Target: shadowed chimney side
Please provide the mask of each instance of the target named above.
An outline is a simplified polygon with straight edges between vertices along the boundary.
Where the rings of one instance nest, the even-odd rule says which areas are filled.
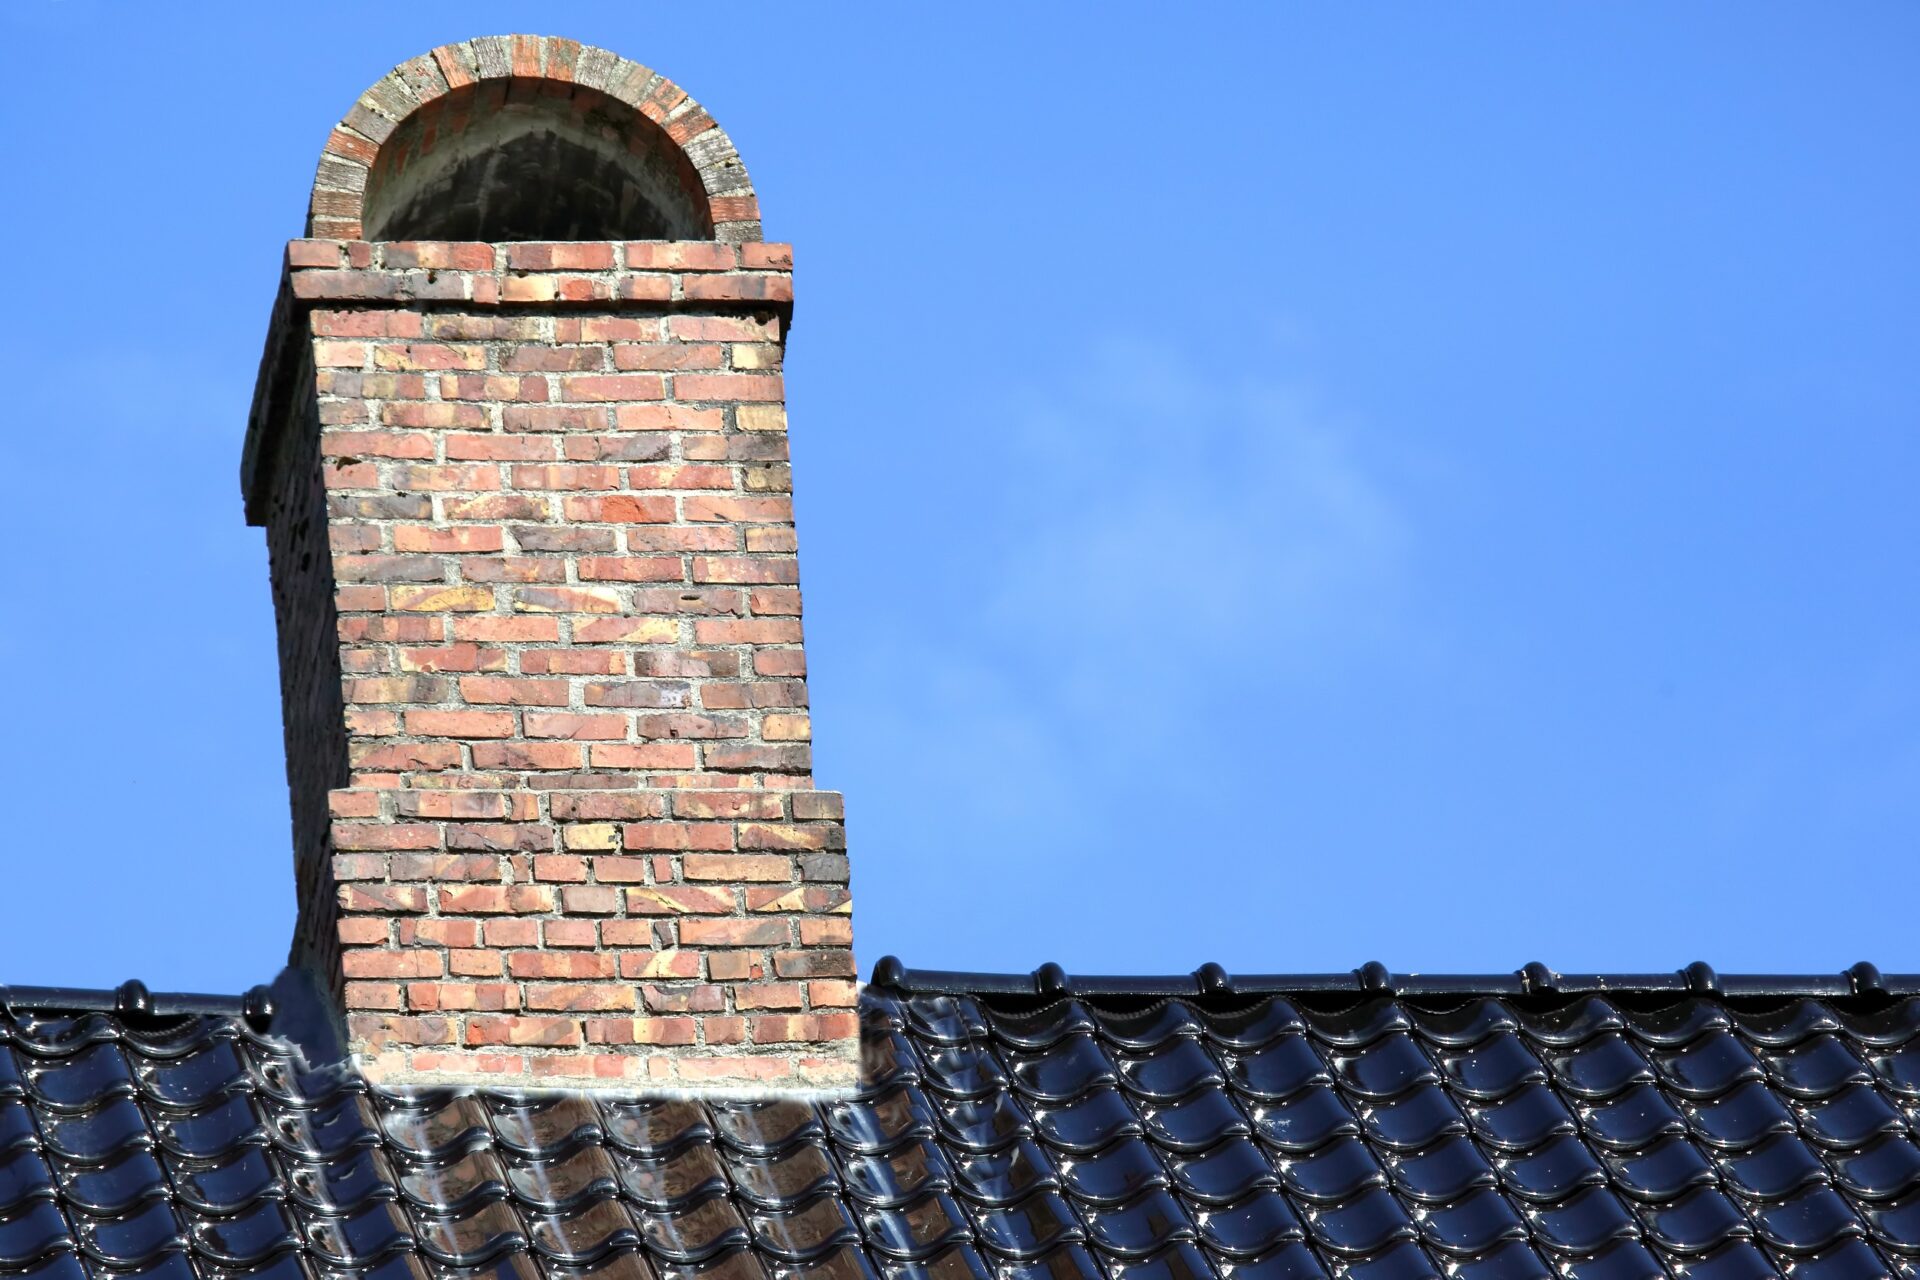
[[[781,371],[792,294],[788,249],[761,241],[754,192],[729,140],[698,105],[650,69],[564,39],[510,36],[450,45],[402,65],[363,96],[327,143],[305,238],[290,243],[242,464],[249,523],[266,526],[278,629],[300,913],[292,957],[333,991],[361,1068],[381,1083],[842,1089],[855,1080],[855,988],[840,796],[814,789]]]

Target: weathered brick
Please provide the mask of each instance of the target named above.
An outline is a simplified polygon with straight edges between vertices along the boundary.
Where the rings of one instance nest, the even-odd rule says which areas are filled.
[[[478,885],[455,889],[438,890],[437,907],[440,912],[453,914],[481,914],[551,912],[556,906],[553,889],[542,886],[522,885]]]
[[[695,914],[730,915],[739,908],[733,889],[700,885],[654,885],[630,888],[626,892],[626,907],[631,914],[660,915],[678,915]],[[599,859],[601,879],[606,879],[605,864],[616,860]],[[620,862],[638,862],[638,859],[625,859]]]
[[[615,962],[613,955],[603,952],[593,953],[538,951],[510,953],[507,963],[508,972],[518,979],[605,979],[614,976]]]
[[[696,1032],[696,1022],[692,1017],[646,1017],[621,1019],[589,1018],[585,1023],[586,1038],[593,1043],[663,1046],[693,1044]]]
[[[631,987],[599,984],[549,984],[531,983],[525,987],[525,1007],[534,1011],[602,1012],[634,1009],[637,1005],[635,992]]]
[[[444,973],[444,961],[439,951],[419,949],[397,950],[356,949],[342,952],[341,961],[344,974],[349,978],[391,978],[436,977]]]
[[[682,942],[688,945],[727,946],[771,946],[788,944],[792,938],[792,928],[785,919],[688,917],[680,922],[680,935]]]
[[[581,1025],[572,1019],[556,1017],[501,1016],[497,1017],[469,1017],[466,1021],[466,1043],[473,1045],[502,1045],[556,1047],[574,1046],[582,1043]]]
[[[750,1034],[755,1044],[767,1044],[803,1041],[832,1041],[841,1040],[857,1034],[857,1016],[851,1012],[812,1015],[762,1016],[749,1019]]]

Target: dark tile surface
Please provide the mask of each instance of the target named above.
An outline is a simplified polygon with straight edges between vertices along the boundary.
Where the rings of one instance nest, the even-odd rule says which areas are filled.
[[[868,991],[863,1008],[868,1079],[859,1099],[824,1103],[380,1092],[341,1070],[312,1070],[236,1016],[154,1019],[16,1012],[0,1019],[0,1274],[67,1280],[87,1273],[173,1280],[483,1277],[510,1280],[1398,1280],[1404,1278],[1590,1280],[1920,1277],[1920,999],[1751,1001],[1649,992],[1545,999],[1231,996],[1201,1001],[995,997]]]

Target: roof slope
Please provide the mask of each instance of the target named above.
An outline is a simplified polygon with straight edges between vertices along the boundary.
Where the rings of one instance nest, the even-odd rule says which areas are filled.
[[[0,1271],[63,1277],[122,1268],[162,1276],[249,1274],[296,1280],[361,1269],[388,1280],[484,1269],[518,1277],[592,1275],[610,1280],[1002,1276],[1010,1280],[1457,1276],[1692,1277],[1920,1275],[1920,997],[1736,1000],[1717,993],[1419,998],[1386,994],[1082,998],[912,992],[870,987],[863,1004],[867,1085],[858,1101],[821,1103],[382,1093],[340,1070],[313,1072],[235,1013],[178,1017],[10,1012],[0,1030]]]

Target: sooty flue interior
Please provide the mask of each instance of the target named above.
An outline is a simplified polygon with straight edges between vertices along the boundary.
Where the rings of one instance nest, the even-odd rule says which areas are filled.
[[[593,138],[581,139],[542,123],[480,145],[445,147],[412,163],[382,191],[381,209],[369,198],[369,238],[388,240],[545,241],[702,238],[707,234],[678,179],[660,157],[634,153]]]

